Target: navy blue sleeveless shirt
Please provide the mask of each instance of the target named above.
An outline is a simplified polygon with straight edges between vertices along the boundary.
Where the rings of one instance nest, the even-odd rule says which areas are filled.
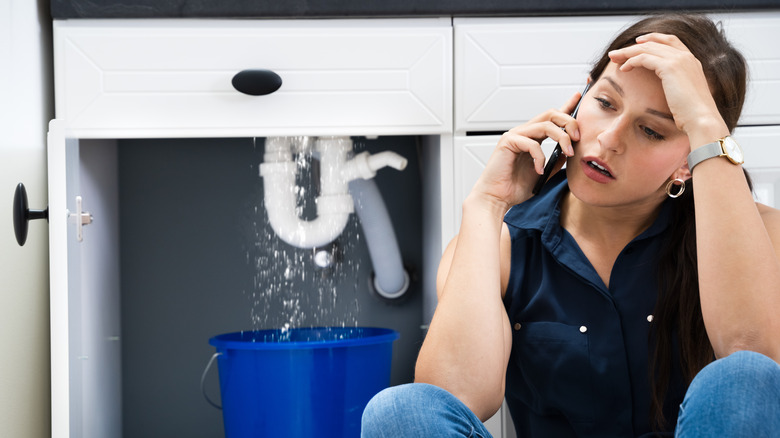
[[[657,263],[662,243],[662,235],[671,220],[669,200],[665,202],[655,222],[626,246],[615,260],[608,289],[574,239],[560,224],[560,203],[568,188],[565,171],[560,171],[548,182],[540,194],[511,209],[504,218],[511,236],[511,272],[504,302],[512,328],[513,340],[506,381],[506,398],[518,435],[522,437],[636,437],[652,432],[650,417],[651,390],[649,380],[650,331],[657,294]],[[676,369],[667,398],[676,408],[683,399],[685,388]],[[672,426],[676,421],[676,411],[666,417]]]

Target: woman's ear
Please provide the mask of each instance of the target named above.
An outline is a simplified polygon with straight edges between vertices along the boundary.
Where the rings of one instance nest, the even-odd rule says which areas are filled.
[[[671,177],[672,180],[676,179],[680,179],[684,181],[689,180],[692,176],[686,159],[683,165],[674,172]]]

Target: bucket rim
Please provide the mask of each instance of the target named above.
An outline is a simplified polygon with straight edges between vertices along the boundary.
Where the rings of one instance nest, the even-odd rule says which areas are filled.
[[[220,334],[209,339],[208,343],[220,350],[293,350],[359,346],[393,342],[401,336],[399,332],[390,328],[358,326],[360,327],[307,327],[284,329],[247,330]],[[294,333],[327,331],[328,332],[346,332],[352,335],[356,332],[361,336],[354,336],[341,339],[320,339],[300,341],[281,341],[277,340],[267,341],[262,340],[267,337],[282,334],[286,331]]]

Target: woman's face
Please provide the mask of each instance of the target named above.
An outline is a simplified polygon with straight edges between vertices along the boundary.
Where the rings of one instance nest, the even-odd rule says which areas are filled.
[[[665,186],[669,179],[680,178],[687,179],[689,175],[682,167],[690,150],[688,138],[675,124],[668,107],[660,79],[651,71],[639,68],[626,72],[619,71],[615,63],[610,63],[599,79],[586,94],[580,106],[577,118],[581,137],[574,149],[575,155],[567,160],[569,186],[573,194],[588,204],[603,206],[626,206],[649,203],[654,206],[665,197]]]

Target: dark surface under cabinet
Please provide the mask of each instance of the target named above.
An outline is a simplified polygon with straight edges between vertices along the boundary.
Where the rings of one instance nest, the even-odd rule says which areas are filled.
[[[253,18],[297,18],[451,16],[543,15],[602,14],[635,13],[665,10],[717,11],[750,10],[780,8],[780,0],[478,0],[429,0],[425,1],[397,0],[218,0],[51,0],[52,17],[56,19],[77,18],[226,18],[234,17]]]

